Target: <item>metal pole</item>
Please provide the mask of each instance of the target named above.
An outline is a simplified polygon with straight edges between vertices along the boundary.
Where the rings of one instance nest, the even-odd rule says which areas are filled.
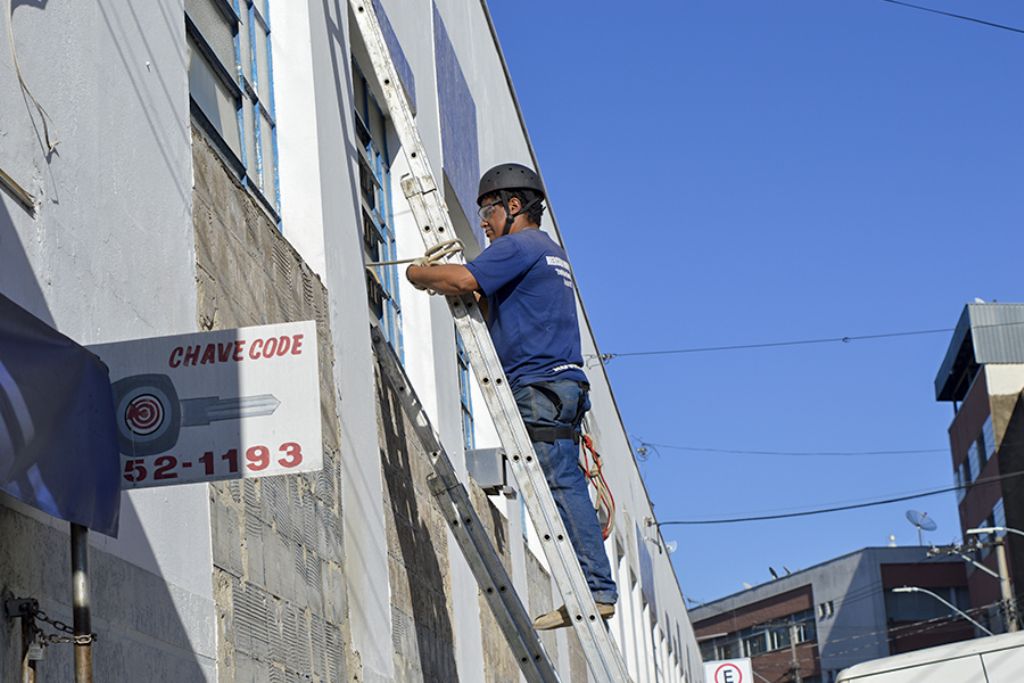
[[[76,638],[91,635],[91,623],[88,584],[88,531],[86,527],[71,523],[71,559],[73,599],[73,631]],[[81,643],[76,642],[74,646],[75,683],[93,683],[91,639]]]
[[[795,622],[791,622],[790,627],[790,645],[792,657],[792,666],[794,674],[794,679],[795,683],[802,683],[802,678],[800,672],[800,666],[796,648],[797,638],[797,626]]]
[[[1003,603],[1008,632],[1015,632],[1019,630],[1015,600],[1008,569],[1005,548],[1005,539],[997,536],[993,542],[995,544],[1001,596]]]
[[[33,623],[32,619],[26,616],[22,616],[21,621],[23,649],[22,658],[22,683],[36,683],[37,679],[37,661],[29,659],[29,646],[33,641],[34,635],[32,627]]]

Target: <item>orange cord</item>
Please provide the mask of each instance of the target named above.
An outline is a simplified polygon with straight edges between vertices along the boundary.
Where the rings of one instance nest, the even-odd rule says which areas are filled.
[[[603,463],[600,455],[594,446],[593,441],[589,435],[584,434],[581,439],[582,447],[582,458],[580,465],[586,476],[597,492],[597,504],[599,509],[603,509],[606,513],[606,521],[602,530],[602,535],[605,540],[610,536],[613,528],[616,506],[613,494],[603,474]],[[591,467],[588,451],[592,457],[594,467]]]

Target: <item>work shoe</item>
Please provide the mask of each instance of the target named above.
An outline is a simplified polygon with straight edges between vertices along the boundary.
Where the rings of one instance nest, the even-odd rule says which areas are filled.
[[[551,630],[571,626],[572,622],[567,609],[564,605],[556,610],[551,611],[536,618],[533,623],[536,630]],[[615,613],[615,604],[596,602],[598,614],[601,618],[606,620],[611,618]]]

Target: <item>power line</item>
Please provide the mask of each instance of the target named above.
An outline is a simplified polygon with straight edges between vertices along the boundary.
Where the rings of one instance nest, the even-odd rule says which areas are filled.
[[[924,449],[890,450],[842,451],[788,451],[754,450],[713,448],[683,445],[674,445],[640,441],[638,449],[666,449],[693,452],[746,455],[809,457],[830,456],[864,456],[887,455],[907,455],[941,453],[948,452],[948,449]]]
[[[624,357],[691,354],[701,353],[786,347],[840,343],[845,344],[856,341],[866,341],[938,334],[954,332],[957,328],[939,328],[891,332],[875,334],[812,338],[768,342],[713,346],[687,347],[672,349],[624,352],[614,352],[595,354],[586,354],[587,360],[595,360],[599,363],[606,363],[617,358]],[[1014,321],[1010,322],[972,325],[968,328],[972,331],[984,329],[1017,326],[1024,326],[1024,321]]]
[[[809,345],[835,343],[849,343],[853,341],[872,340],[953,332],[954,328],[937,329],[850,336],[806,339],[759,343],[731,345],[681,348],[677,349],[600,354],[597,358],[605,362],[621,357],[636,356],[671,355],[712,352]]]
[[[634,450],[637,458],[643,461],[647,460],[651,451],[660,455],[660,449],[677,450],[696,453],[709,453],[733,455],[782,456],[801,457],[854,457],[884,455],[917,455],[921,454],[950,453],[950,448],[922,449],[842,451],[797,451],[718,448],[673,444],[665,444],[647,441],[632,435],[629,437],[637,444]],[[1005,448],[1016,447],[1024,445],[1024,440],[1003,440],[998,445],[1000,449]]]
[[[810,516],[877,506],[937,495],[970,487],[990,483],[1024,475],[1023,471],[981,479],[978,479],[971,483],[885,499],[806,511],[734,518],[702,520],[675,520],[658,523],[659,527],[675,525],[713,525],[772,520]]]
[[[929,7],[914,4],[900,0],[881,0],[884,2],[905,7],[967,21],[991,27],[1018,33],[1024,33],[1024,29],[1019,28],[972,17],[953,13]]]

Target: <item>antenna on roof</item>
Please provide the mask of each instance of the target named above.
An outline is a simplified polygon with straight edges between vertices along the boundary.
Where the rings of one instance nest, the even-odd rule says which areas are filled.
[[[928,513],[911,509],[905,513],[908,521],[918,529],[919,545],[923,545],[922,535],[922,531],[934,531],[938,528],[936,522],[928,516]]]

